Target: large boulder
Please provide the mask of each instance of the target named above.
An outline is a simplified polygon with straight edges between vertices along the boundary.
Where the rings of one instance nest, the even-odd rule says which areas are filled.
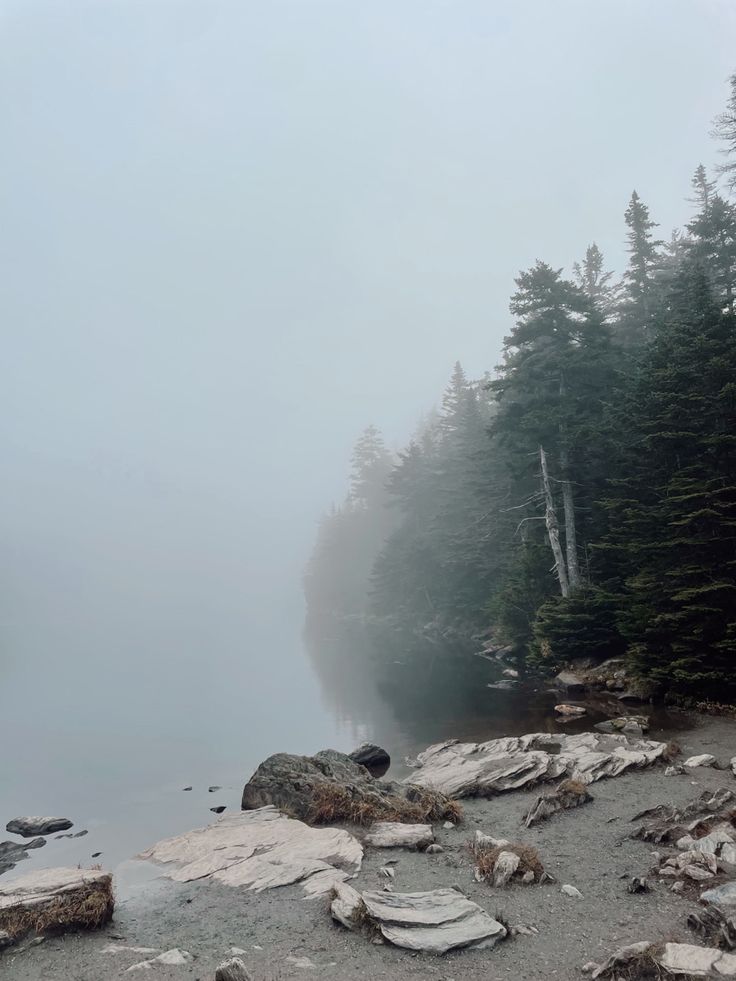
[[[555,677],[555,681],[558,687],[569,694],[575,694],[583,692],[586,686],[585,681],[576,674],[571,671],[563,670]]]
[[[17,817],[8,822],[5,829],[10,833],[18,834],[23,837],[33,837],[51,834],[58,831],[66,831],[73,826],[73,822],[66,818],[33,816],[35,817]]]
[[[346,755],[333,750],[324,750],[311,757],[280,753],[272,756],[261,764],[245,786],[242,797],[242,810],[249,810],[272,805],[306,822],[316,824],[344,821],[362,824],[384,821],[419,823],[450,818],[457,820],[459,814],[458,805],[440,793],[417,787],[380,781],[372,777],[365,768]]]
[[[112,918],[114,904],[111,873],[105,871],[74,868],[54,868],[34,871],[0,886],[0,932],[5,931],[15,942],[31,931],[40,934],[71,929],[93,929],[101,927]]]
[[[586,785],[603,778],[616,776],[631,768],[642,768],[664,758],[667,752],[667,744],[643,739],[630,739],[622,734],[604,734],[587,732],[576,735],[537,733],[516,737],[505,737],[481,743],[464,743],[454,740],[432,746],[416,757],[419,765],[408,779],[414,784],[455,797],[474,796],[490,796],[567,776]]]

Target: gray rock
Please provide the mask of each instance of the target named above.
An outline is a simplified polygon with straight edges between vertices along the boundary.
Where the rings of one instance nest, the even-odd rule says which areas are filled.
[[[505,886],[517,870],[520,862],[520,858],[516,853],[509,851],[502,851],[498,856],[493,868],[493,885],[497,888]]]
[[[212,785],[208,787],[208,792],[211,793],[219,791],[221,787],[217,785]]]
[[[593,979],[606,978],[615,978],[618,974],[618,969],[624,967],[633,961],[637,960],[648,951],[652,944],[648,941],[642,941],[620,948],[612,954],[604,964],[594,966],[591,976]]]
[[[408,824],[393,822],[376,822],[371,827],[365,838],[366,844],[381,848],[391,848],[400,847],[414,849],[425,849],[434,842],[434,834],[431,826],[422,824]]]
[[[594,728],[598,731],[606,733],[621,732],[629,735],[640,736],[649,730],[650,724],[649,717],[644,715],[628,715],[611,719],[595,724]]]
[[[454,889],[438,889],[428,892],[404,893],[363,892],[362,897],[353,890],[354,896],[349,898],[353,904],[362,903],[363,916],[378,929],[385,940],[402,948],[437,954],[460,948],[486,948],[492,946],[507,935],[506,928],[479,906]],[[332,906],[333,916],[343,923],[343,900],[338,895]],[[354,914],[346,918],[353,929],[360,918]]]
[[[716,757],[711,754],[702,754],[693,756],[684,761],[684,767],[691,769],[703,766],[712,767],[716,764]]]
[[[463,743],[453,740],[432,746],[418,756],[419,768],[406,781],[453,797],[474,796],[490,796],[566,776],[588,784],[603,778],[616,776],[631,768],[643,768],[661,759],[666,749],[665,743],[641,739],[632,739],[622,734],[605,734],[587,732],[576,735],[541,733],[495,739],[482,743]]]
[[[426,849],[426,854],[437,854],[445,852],[441,845],[435,843],[431,843]]]
[[[703,892],[700,897],[702,901],[716,905],[731,908],[736,907],[736,881],[730,881]]]
[[[222,963],[216,968],[215,975],[215,981],[253,981],[253,976],[247,969],[243,961],[239,957],[234,957]]]
[[[184,966],[191,963],[194,959],[192,954],[185,950],[178,948],[173,948],[162,953],[155,957],[137,963],[128,968],[126,973],[135,972],[141,970],[149,970],[159,965],[174,966]]]
[[[35,817],[17,817],[8,822],[5,828],[8,832],[31,838],[41,835],[46,835],[61,831],[65,831],[73,826],[73,822],[66,818],[33,816]]]
[[[1,950],[12,945],[14,941],[10,934],[4,930],[0,930],[0,950]]]
[[[561,887],[561,893],[569,897],[582,899],[582,893],[575,887],[569,884],[563,884]]]
[[[574,808],[591,801],[592,797],[582,784],[578,786],[576,782],[568,780],[562,782],[553,792],[539,796],[525,817],[525,826],[529,827],[535,823],[546,819],[560,811]]]
[[[662,954],[655,958],[657,962],[667,972],[674,975],[684,975],[692,977],[709,977],[713,978],[730,977],[736,977],[736,955],[727,953],[714,948],[705,948],[689,944],[667,943]]]
[[[577,692],[582,692],[586,686],[583,680],[571,671],[562,671],[555,677],[555,681],[558,687],[570,693]]]
[[[411,781],[395,784],[374,779],[366,768],[346,755],[332,750],[324,750],[311,757],[282,754],[271,756],[261,764],[245,786],[242,798],[242,810],[249,810],[272,804],[307,822],[322,823],[328,821],[349,820],[354,808],[371,808],[377,820],[406,814],[406,820],[429,819],[436,820],[452,815],[443,796],[436,795],[428,800],[426,794],[411,785]]]
[[[46,843],[46,838],[40,837],[26,843],[21,843],[10,841],[0,842],[0,875],[16,866],[17,862],[28,858],[28,850],[43,847]]]
[[[365,743],[349,754],[349,757],[356,763],[366,768],[372,776],[377,777],[383,776],[389,768],[391,762],[389,754],[382,748],[374,744]]]

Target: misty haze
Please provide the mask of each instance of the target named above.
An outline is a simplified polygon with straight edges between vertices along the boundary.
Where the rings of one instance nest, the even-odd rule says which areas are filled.
[[[736,783],[736,322],[736,7],[727,0],[554,0],[364,3],[342,0],[6,0],[0,13],[0,115],[4,137],[0,235],[4,340],[0,593],[0,848],[0,978],[95,981],[151,968],[157,978],[283,981],[318,971],[327,978],[569,979],[594,960],[604,977],[736,976]]]

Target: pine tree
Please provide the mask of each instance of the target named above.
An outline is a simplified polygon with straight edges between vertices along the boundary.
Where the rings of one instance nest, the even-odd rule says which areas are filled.
[[[585,258],[579,263],[574,263],[573,270],[576,283],[589,299],[596,305],[600,312],[607,314],[612,308],[614,300],[614,292],[611,282],[613,271],[605,271],[603,254],[594,242],[586,250]]]
[[[657,273],[661,265],[660,247],[662,243],[654,238],[652,232],[658,225],[650,217],[649,210],[634,189],[625,214],[625,220],[628,230],[627,235],[628,267],[624,274],[624,295],[619,335],[626,345],[637,346],[646,343],[652,332],[652,321],[657,301]]]
[[[736,285],[736,209],[715,192],[713,185],[708,181],[701,164],[692,183],[699,188],[698,198],[700,207],[698,215],[687,225],[691,238],[688,250],[690,256],[708,276],[715,300],[733,314],[734,308],[734,289]]]
[[[730,90],[725,110],[717,116],[714,122],[714,128],[713,135],[723,143],[722,152],[727,160],[719,167],[719,171],[726,179],[728,187],[732,190],[736,188],[736,133],[736,72],[729,78]]]

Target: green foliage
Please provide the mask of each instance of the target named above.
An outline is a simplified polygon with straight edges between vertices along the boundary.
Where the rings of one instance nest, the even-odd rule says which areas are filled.
[[[626,643],[619,630],[618,622],[621,604],[620,596],[589,585],[568,598],[555,597],[546,601],[538,608],[532,629],[533,640],[530,646],[530,659],[541,667],[558,668],[566,659],[590,657],[602,660],[622,655],[626,648]]]

